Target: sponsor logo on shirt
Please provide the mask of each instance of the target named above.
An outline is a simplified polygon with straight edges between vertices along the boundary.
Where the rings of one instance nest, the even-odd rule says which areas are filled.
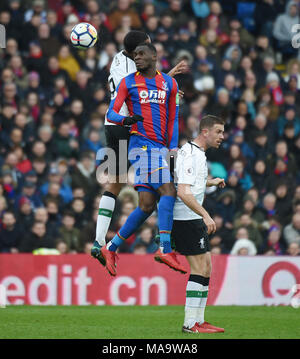
[[[146,91],[148,90],[143,90],[139,92],[140,102],[142,104],[148,103],[152,103],[165,104],[166,98],[166,91],[162,90],[154,90]]]

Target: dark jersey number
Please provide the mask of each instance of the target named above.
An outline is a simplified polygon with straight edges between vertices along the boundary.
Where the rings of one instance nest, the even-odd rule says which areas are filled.
[[[115,85],[112,77],[110,77],[108,81],[109,83],[111,94],[111,98],[113,98],[115,94],[116,88],[116,86]]]

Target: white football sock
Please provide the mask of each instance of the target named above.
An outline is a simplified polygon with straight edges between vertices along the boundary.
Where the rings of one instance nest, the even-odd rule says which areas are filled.
[[[116,203],[115,197],[109,196],[104,193],[102,197],[101,198],[99,205],[99,210],[96,227],[96,238],[95,240],[102,246],[103,246],[107,243],[106,242],[105,238],[111,222],[112,216],[115,206],[115,201]]]

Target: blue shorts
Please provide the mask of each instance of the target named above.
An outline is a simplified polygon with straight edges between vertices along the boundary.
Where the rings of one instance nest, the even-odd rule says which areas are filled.
[[[166,158],[169,151],[166,147],[161,144],[148,139],[142,136],[131,135],[129,143],[128,155],[128,159],[135,169],[135,177],[134,186],[137,191],[147,191],[157,193],[157,189],[164,184],[172,182],[172,178]]]

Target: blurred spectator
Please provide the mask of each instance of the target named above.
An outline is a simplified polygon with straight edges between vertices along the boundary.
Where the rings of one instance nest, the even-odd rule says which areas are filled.
[[[296,242],[291,242],[288,246],[286,253],[287,255],[294,256],[299,256],[300,254],[300,244]]]
[[[297,213],[293,215],[291,223],[290,223],[284,227],[283,234],[284,239],[287,246],[289,246],[289,244],[293,242],[298,242],[296,243],[300,244],[300,214],[298,213]]]
[[[284,254],[284,249],[281,243],[281,230],[278,226],[272,225],[268,231],[268,236],[264,242],[262,252],[265,253],[269,251],[270,250],[276,255],[280,255]]]
[[[65,211],[62,217],[62,225],[59,229],[59,237],[67,246],[67,252],[80,252],[81,250],[80,239],[80,231],[79,229],[74,227],[75,223],[75,215],[70,211]]]
[[[230,253],[232,255],[240,255],[244,256],[248,255],[253,256],[257,254],[257,250],[254,244],[248,237],[248,232],[246,228],[242,227],[237,231],[236,236],[236,240]]]
[[[39,221],[35,221],[32,226],[30,232],[21,239],[21,242],[19,246],[19,251],[22,252],[32,252],[37,249],[42,248],[55,248],[55,243],[54,239],[46,235],[46,227],[44,223]]]
[[[299,24],[298,2],[294,1],[289,1],[286,6],[285,12],[277,16],[275,22],[274,21],[273,35],[278,42],[278,49],[285,55],[289,57],[295,55],[297,51],[291,46],[292,34],[291,29],[294,24]]]
[[[17,253],[18,251],[19,244],[22,237],[22,233],[20,228],[16,223],[16,218],[13,212],[7,211],[2,215],[2,227],[0,230],[0,252],[5,253]]]
[[[136,253],[137,247],[140,247],[141,245],[146,248],[146,253],[154,253],[158,250],[158,246],[155,240],[152,227],[146,224],[144,224],[139,230],[139,232],[134,242],[131,246],[130,252],[135,253]]]
[[[137,29],[141,28],[141,21],[137,12],[131,5],[131,4],[130,0],[118,0],[117,3],[117,7],[109,14],[108,18],[109,24],[112,30],[114,30],[118,27],[121,22],[123,17],[128,15],[131,21],[132,28]]]

